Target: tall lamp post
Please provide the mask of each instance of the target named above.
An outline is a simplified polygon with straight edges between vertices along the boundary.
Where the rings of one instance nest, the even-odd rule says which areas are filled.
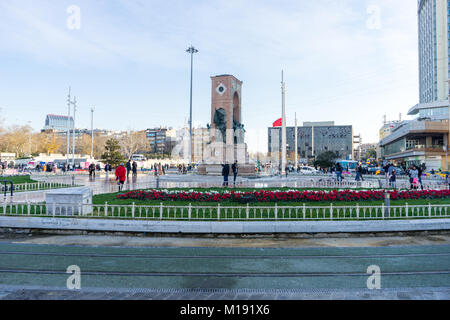
[[[73,132],[72,139],[73,139],[72,146],[72,163],[73,169],[75,172],[75,137],[76,133],[75,124],[76,117],[77,105],[76,97],[74,97],[73,106],[73,127],[72,134]]]
[[[190,114],[189,123],[190,129],[189,127],[190,133],[189,152],[189,160],[191,165],[192,163],[192,114],[192,96],[193,76],[193,55],[199,51],[192,46],[185,51],[191,54],[191,70],[190,89]]]
[[[29,129],[30,130],[29,133],[28,149],[28,153],[31,158],[31,140],[32,134],[31,121],[27,121]]]
[[[94,108],[91,108],[91,159],[93,159],[94,155],[94,139],[93,126],[93,122]]]

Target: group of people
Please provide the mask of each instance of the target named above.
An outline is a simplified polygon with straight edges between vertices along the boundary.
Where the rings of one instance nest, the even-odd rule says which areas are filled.
[[[330,168],[330,171],[332,175],[333,180],[338,182],[338,183],[343,181],[343,177],[342,174],[344,169],[342,167],[340,163],[336,163],[336,165]]]
[[[190,164],[187,166],[183,164],[179,164],[177,167],[179,175],[180,174],[188,174],[186,173],[192,170],[192,166]]]
[[[409,178],[411,186],[411,189],[417,189],[420,187],[423,191],[422,174],[423,170],[421,166],[417,166],[413,165],[413,166],[409,168],[408,173]]]
[[[228,186],[229,183],[228,178],[230,174],[231,173],[232,173],[234,178],[233,185],[236,185],[236,181],[238,173],[238,161],[236,160],[231,166],[231,169],[229,163],[222,164],[222,175],[224,178],[223,182],[223,186]]]
[[[419,186],[423,191],[422,175],[426,168],[424,164],[418,166],[414,165],[410,166],[408,169],[404,168],[403,169],[409,178],[410,186],[411,189],[419,189]],[[383,169],[385,173],[386,180],[392,188],[396,189],[396,183],[398,171],[399,169],[392,164],[388,162],[384,164]]]

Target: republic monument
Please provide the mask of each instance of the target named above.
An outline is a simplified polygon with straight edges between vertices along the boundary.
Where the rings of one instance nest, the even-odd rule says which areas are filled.
[[[242,121],[241,96],[242,98],[242,81],[231,75],[218,75],[211,78],[212,83],[211,124],[208,126],[210,137],[210,141],[208,145],[205,162],[199,166],[198,173],[215,175],[221,173],[221,164],[227,163],[231,165],[236,159],[238,162],[240,175],[255,175],[254,165],[249,164],[247,149],[245,142],[245,130]]]

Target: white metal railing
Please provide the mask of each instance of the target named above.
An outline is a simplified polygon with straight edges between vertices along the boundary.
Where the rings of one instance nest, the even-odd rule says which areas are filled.
[[[142,205],[111,205],[107,203],[101,205],[95,204],[68,204],[2,203],[0,207],[0,216],[58,217],[84,218],[133,219],[164,220],[186,220],[190,221],[201,220],[224,221],[285,221],[292,220],[297,221],[320,220],[369,220],[392,219],[437,218],[450,218],[450,204],[428,205],[417,205],[387,206],[383,205],[375,206],[362,206],[358,204],[351,206],[340,206],[331,204],[326,206],[309,206],[305,204],[298,206],[280,206],[276,205],[270,206],[227,206],[220,204],[209,206],[192,206],[192,204],[185,206],[166,205],[162,203],[150,206]]]
[[[247,180],[243,181],[238,179],[235,187],[257,188],[280,187],[303,188],[322,188],[345,189],[357,189],[355,188],[370,189],[380,188],[387,189],[391,189],[392,185],[384,179],[359,181],[349,180],[345,180],[338,182],[332,179],[290,180],[286,180],[281,178],[276,180],[270,181]],[[160,188],[171,188],[175,187],[182,188],[205,188],[222,187],[222,181],[208,181],[204,182],[188,181],[177,181],[165,180],[162,178],[159,183]],[[423,183],[424,189],[433,190],[438,190],[447,189],[448,185],[443,181],[428,181]],[[409,180],[396,181],[396,188],[408,189],[410,188],[410,184]],[[154,188],[157,184],[154,181],[147,184],[150,188]],[[232,178],[228,183],[228,186],[234,186]]]
[[[54,189],[72,187],[72,185],[66,183],[56,182],[42,182],[38,181],[40,182],[30,183],[14,184],[13,187],[13,191],[16,192],[39,191],[42,190]],[[6,187],[6,191],[10,191],[10,185],[0,185],[0,193],[4,193]]]

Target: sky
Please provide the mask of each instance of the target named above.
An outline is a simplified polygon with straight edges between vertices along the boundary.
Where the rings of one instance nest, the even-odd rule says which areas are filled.
[[[6,126],[14,124],[31,125],[36,131],[43,128],[46,114],[67,114],[67,97],[69,86],[78,103],[76,127],[90,128],[90,108],[95,107],[94,124],[96,128],[119,130],[141,130],[158,126],[181,127],[189,118],[190,57],[186,50],[191,44],[200,51],[194,56],[193,93],[193,125],[204,126],[210,122],[211,98],[211,75],[232,74],[242,81],[242,121],[246,129],[246,139],[250,151],[267,151],[267,128],[281,116],[281,69],[286,83],[286,103],[287,125],[294,125],[295,112],[300,125],[304,121],[334,121],[338,125],[353,125],[354,135],[360,134],[364,143],[377,142],[384,115],[390,120],[396,120],[418,102],[417,0],[405,0],[160,0],[0,0],[0,115]]]

